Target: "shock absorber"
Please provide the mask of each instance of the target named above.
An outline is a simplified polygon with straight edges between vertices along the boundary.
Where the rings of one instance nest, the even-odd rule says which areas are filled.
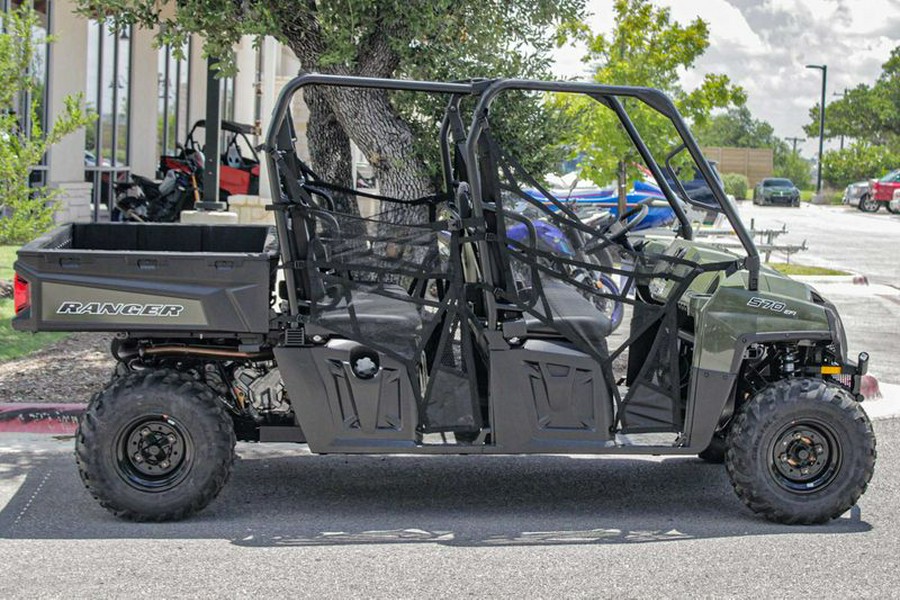
[[[784,347],[780,358],[782,374],[787,377],[790,377],[794,375],[796,369],[796,365],[798,357],[798,350],[796,346],[790,345]]]

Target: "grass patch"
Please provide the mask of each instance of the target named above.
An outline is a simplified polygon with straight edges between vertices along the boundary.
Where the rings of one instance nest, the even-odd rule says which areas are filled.
[[[792,276],[845,276],[850,274],[840,270],[821,267],[811,266],[793,263],[768,263],[768,266],[776,270],[785,275]]]
[[[9,281],[13,279],[13,271],[12,267],[13,263],[16,259],[17,246],[6,246],[0,245],[0,280],[5,280]]]
[[[65,337],[66,333],[44,333],[32,334],[13,330],[10,321],[14,314],[13,299],[0,299],[0,362],[6,361],[26,355]]]
[[[827,190],[823,192],[826,199],[826,204],[835,205],[841,205],[843,201],[843,191],[829,191]],[[813,190],[800,190],[800,200],[803,202],[811,202],[817,193]]]

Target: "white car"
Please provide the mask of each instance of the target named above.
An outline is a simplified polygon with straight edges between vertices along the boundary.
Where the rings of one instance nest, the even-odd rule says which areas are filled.
[[[869,182],[865,180],[853,183],[852,183],[846,187],[842,200],[843,204],[859,208],[860,198],[868,195],[869,191]]]

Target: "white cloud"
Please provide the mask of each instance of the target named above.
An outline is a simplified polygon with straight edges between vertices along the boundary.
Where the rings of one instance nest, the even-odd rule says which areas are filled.
[[[821,76],[819,72],[806,69],[805,64],[828,64],[827,101],[834,100],[833,93],[874,81],[893,48],[900,43],[900,0],[718,0],[655,0],[658,5],[671,7],[673,20],[686,23],[700,16],[710,25],[710,47],[693,68],[681,74],[682,84],[690,88],[698,84],[707,72],[724,73],[748,91],[748,105],[755,116],[769,121],[779,136],[803,136],[802,128],[808,121],[808,111],[821,97]],[[585,74],[585,65],[579,61],[584,49],[568,47],[559,51],[556,72],[561,76],[579,76]],[[609,30],[613,26],[612,0],[589,0],[588,9],[593,15],[588,22],[595,31]],[[813,155],[816,143],[809,139],[801,148],[807,156]]]

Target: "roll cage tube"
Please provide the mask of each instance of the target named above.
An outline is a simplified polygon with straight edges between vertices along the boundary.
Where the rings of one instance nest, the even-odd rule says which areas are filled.
[[[452,95],[450,106],[458,107],[459,97],[477,94],[487,87],[485,80],[474,80],[470,82],[438,82],[389,79],[307,73],[292,79],[282,89],[276,101],[271,122],[266,135],[264,148],[270,188],[275,204],[291,203],[281,192],[280,169],[278,165],[280,161],[291,162],[295,161],[294,134],[292,123],[287,118],[292,97],[302,88],[310,85],[420,92]],[[292,315],[299,315],[299,303],[294,266],[297,260],[287,220],[279,210],[275,216],[276,228],[281,244],[281,259],[285,269],[289,305]],[[450,157],[449,149],[442,148],[447,143],[445,123],[442,123],[441,154]],[[447,129],[452,124],[447,120]],[[451,181],[445,173],[446,181]]]
[[[741,220],[734,206],[728,200],[721,185],[674,104],[667,95],[656,89],[630,86],[615,86],[581,82],[555,82],[513,79],[496,80],[481,94],[475,110],[466,145],[466,163],[475,164],[479,139],[485,128],[491,103],[502,91],[511,90],[537,91],[585,94],[613,110],[641,155],[660,187],[679,221],[682,235],[687,239],[692,238],[691,226],[677,198],[662,173],[657,162],[641,138],[629,116],[617,97],[634,97],[671,121],[684,145],[710,189],[719,207],[731,224],[747,255],[744,264],[749,273],[748,290],[757,291],[760,265],[759,253],[750,234]],[[472,183],[472,198],[478,212],[482,203],[480,174],[474,169]]]

